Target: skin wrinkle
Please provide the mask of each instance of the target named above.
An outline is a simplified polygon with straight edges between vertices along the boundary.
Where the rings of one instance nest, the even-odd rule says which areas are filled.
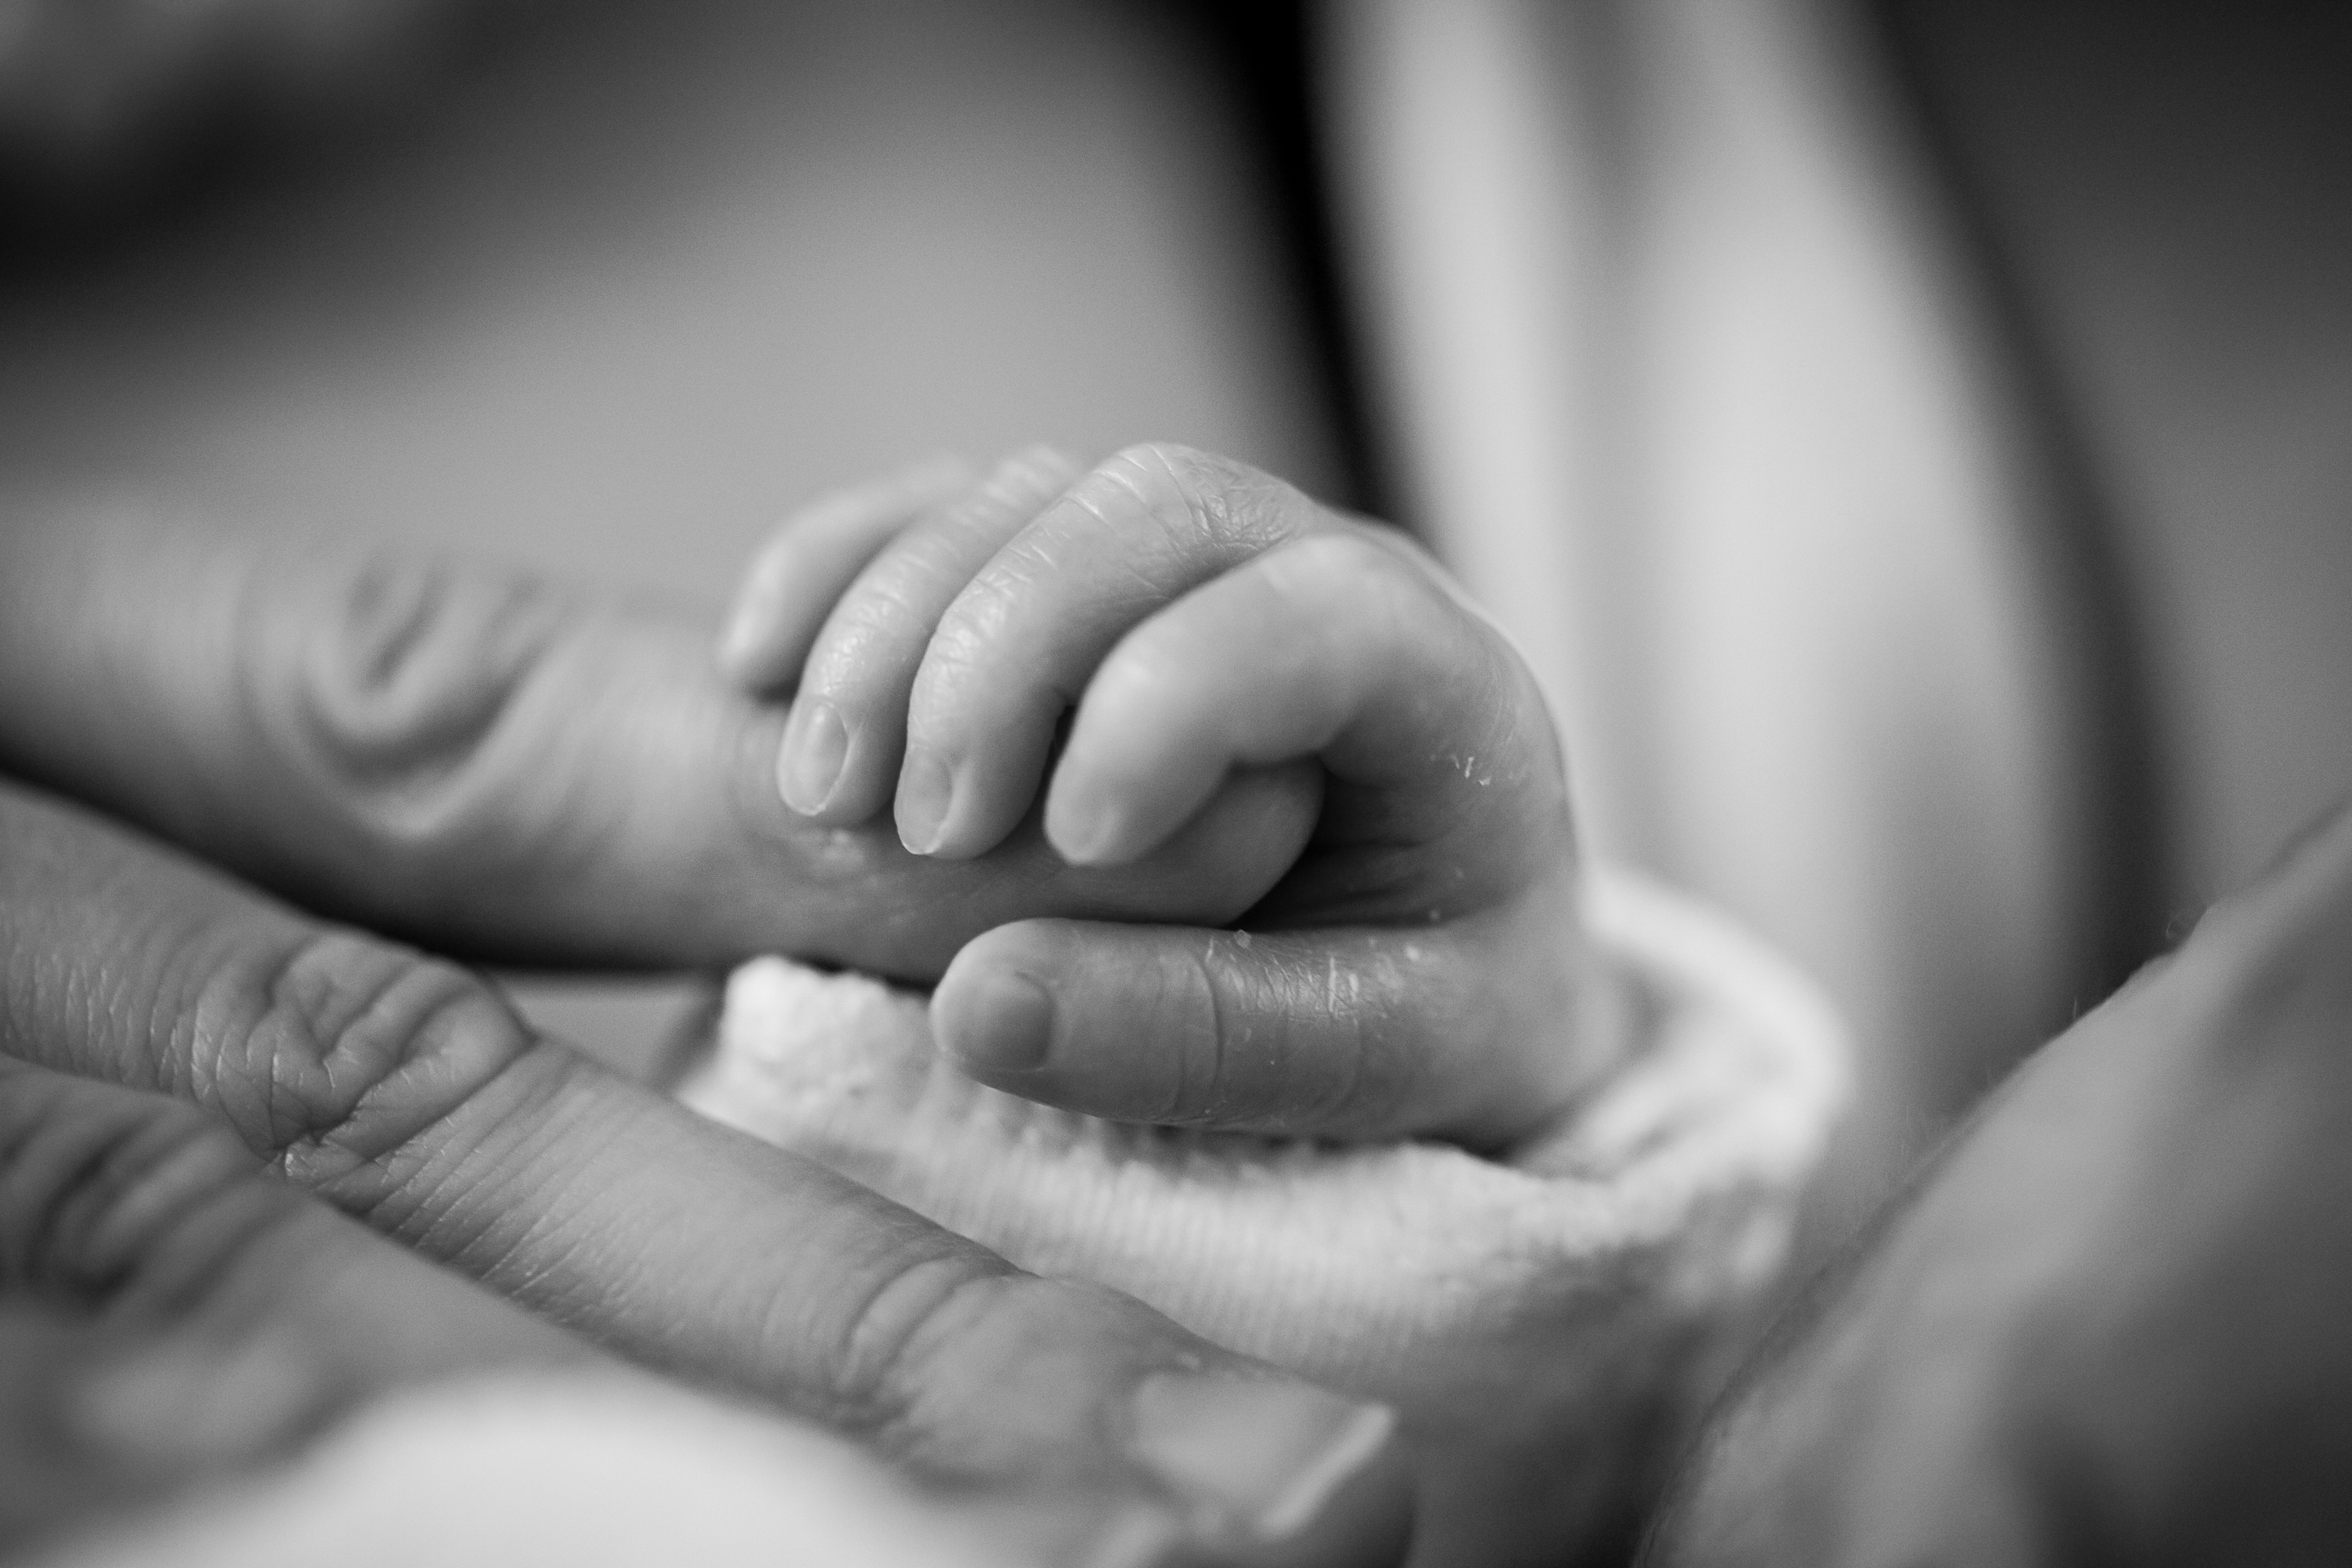
[[[457,1191],[478,1197],[504,1186],[509,1166],[528,1166],[528,1160],[514,1160],[509,1149],[491,1149],[488,1138],[465,1145],[431,1145],[421,1137],[378,1158],[315,1176],[299,1171],[291,1151],[282,1165],[290,1177],[385,1235],[495,1286],[501,1282],[501,1271],[539,1230],[537,1218],[518,1237],[498,1237],[499,1225],[486,1202],[478,1213],[460,1203],[444,1201],[445,1195]],[[472,1103],[497,1086],[495,1079],[468,1101]],[[444,1120],[453,1119],[466,1108],[461,1106]]]
[[[67,1251],[59,1234],[67,1222],[67,1205],[54,1197],[32,1206],[37,1219],[21,1239],[16,1237],[19,1184],[29,1179],[26,1174],[55,1120],[47,1106],[59,1096],[26,1070],[0,1065],[0,1083],[10,1087],[20,1108],[27,1092],[40,1097],[42,1105],[10,1117],[0,1105],[0,1213],[11,1221],[0,1239],[10,1265],[6,1276],[17,1283],[37,1287],[47,1271],[44,1260]],[[70,1167],[51,1182],[54,1190],[69,1194],[79,1189],[103,1168],[112,1154],[110,1139],[93,1139]]]
[[[968,502],[941,508],[935,528],[902,536],[900,547],[879,557],[880,570],[870,577],[864,575],[835,609],[843,626],[836,636],[831,617],[818,642],[822,654],[811,680],[819,692],[845,700],[851,689],[887,684],[890,661],[874,659],[866,645],[873,642],[894,643],[923,634],[936,647],[937,634],[913,609],[934,597],[923,590],[941,580],[965,577],[957,568],[962,558],[995,537],[997,520],[1006,513],[1023,513],[1049,502],[1066,482],[1058,465],[1025,454],[1003,465]]]
[[[539,1218],[506,1248],[507,1259],[551,1248],[554,1261],[613,1252],[618,1239],[646,1234],[662,1221],[648,1195],[642,1206],[614,1202],[616,1192],[625,1200],[642,1190],[639,1185],[614,1174],[592,1181],[592,1166],[559,1166],[549,1155],[565,1129],[576,1129],[579,1122],[562,1113],[562,1102],[575,1090],[576,1073],[567,1072],[547,1091],[546,1113],[534,1119],[502,1166],[530,1181]],[[565,1321],[585,1320],[597,1307],[618,1308],[640,1287],[646,1273],[634,1257],[624,1272],[611,1268],[584,1271],[574,1278],[604,1280],[607,1286],[593,1300],[575,1291],[541,1295]],[[484,1278],[494,1278],[511,1293],[524,1294],[555,1278],[553,1267],[516,1272],[503,1260],[485,1265]],[[630,1101],[614,1116],[604,1144],[626,1147],[649,1117],[642,1103]],[[443,1181],[445,1187],[467,1181],[465,1162],[460,1160]],[[593,1228],[581,1225],[579,1217],[594,1211],[605,1217]]]
[[[246,574],[239,596],[276,590],[242,612],[234,676],[249,727],[303,809],[349,865],[364,865],[366,883],[389,885],[377,901],[395,904],[420,900],[428,890],[481,884],[495,820],[498,873],[547,862],[544,811],[530,835],[497,809],[512,793],[499,784],[520,749],[510,737],[531,723],[543,688],[563,678],[564,632],[581,622],[577,605],[520,577],[477,578],[439,559],[378,555],[323,570],[287,564]],[[313,889],[324,873],[308,857],[252,841],[246,852],[288,884]],[[371,597],[408,605],[390,636],[351,612],[353,602]],[[214,813],[234,823],[235,810]]]
[[[1340,1006],[1340,971],[1337,953],[1327,950],[1322,1017],[1315,1021],[1316,1031],[1347,1035],[1348,1042],[1339,1053],[1346,1064],[1345,1075],[1312,1105],[1302,1106],[1282,1119],[1286,1130],[1298,1126],[1343,1127],[1350,1115],[1362,1113],[1360,1097],[1367,1071],[1368,1043],[1362,1018]],[[1328,1040],[1317,1052],[1328,1058],[1330,1047]]]
[[[436,794],[463,795],[453,784],[479,756],[554,644],[568,608],[558,596],[520,578],[460,576],[444,559],[374,557],[344,574],[340,590],[318,596],[322,614],[299,632],[305,656],[295,661],[290,718],[316,742],[334,778],[352,794],[403,800]],[[388,645],[347,609],[370,578],[408,579],[415,606],[403,634]],[[411,808],[402,817],[431,824],[457,812]]]
[[[348,1101],[351,1110],[342,1120],[346,1125],[359,1118],[369,1092],[370,1048],[404,1066],[417,1058],[420,1043],[429,1051],[438,1033],[462,1025],[466,1017],[488,1001],[476,981],[431,960],[390,963],[362,980],[366,1000],[347,1020],[339,1020],[324,1032],[330,1045],[320,1060],[320,1071],[332,1092],[339,1066],[356,1067],[360,1091]],[[398,1043],[386,1050],[377,1040],[378,1031],[388,1030]],[[402,1070],[397,1066],[383,1076],[387,1079]],[[411,992],[424,992],[422,998],[411,998]]]
[[[243,1044],[243,1054],[250,1059],[257,1043],[269,1073],[264,1113],[267,1142],[256,1151],[271,1155],[300,1138],[305,1129],[318,1121],[318,1108],[305,1103],[289,1120],[287,1103],[307,1100],[300,1065],[295,1055],[272,1040],[271,1020],[290,1014],[299,1020],[297,1034],[315,1036],[328,1020],[319,1015],[320,999],[299,989],[307,957],[315,956],[332,963],[333,952],[323,946],[332,939],[324,932],[293,932],[260,973],[239,977],[236,966],[221,970],[217,983],[232,988],[237,1001],[250,999],[259,1005],[250,1022],[236,1031],[221,1031],[222,1048],[216,1061],[226,1054],[232,1039]],[[317,1053],[314,1064],[326,1082],[325,1105],[334,1105],[333,1064],[339,1045]],[[341,1031],[328,1024],[327,1037],[338,1038]]]
[[[9,1193],[3,1211],[14,1221],[27,1203],[37,1217],[29,1236],[10,1245],[25,1284],[63,1286],[77,1298],[100,1308],[145,1295],[147,1308],[167,1310],[202,1300],[238,1266],[247,1249],[285,1217],[268,1203],[247,1203],[227,1236],[208,1236],[190,1269],[182,1241],[225,1202],[234,1205],[253,1166],[228,1155],[238,1147],[219,1125],[158,1098],[152,1108],[138,1105],[123,1092],[27,1068],[0,1073],[30,1109],[20,1112],[22,1132],[0,1163],[0,1188]],[[68,1104],[74,1097],[110,1098],[124,1096],[98,1130]],[[39,1169],[44,1141],[85,1139],[63,1167]],[[175,1277],[158,1277],[158,1269],[179,1261]]]
[[[329,1142],[361,1118],[379,1089],[398,1078],[430,1050],[429,1035],[444,1007],[465,1001],[471,983],[458,978],[455,993],[431,960],[376,947],[347,933],[328,929],[288,932],[258,961],[241,956],[218,969],[198,997],[199,1030],[218,1044],[196,1054],[214,1060],[215,1092],[198,1096],[226,1110],[258,1155],[277,1160],[299,1144]],[[266,1103],[241,1116],[220,1085],[249,1080],[257,1061],[268,1073]],[[384,1013],[407,990],[421,988],[441,994],[421,1011]],[[238,1055],[248,1061],[244,1071],[224,1072],[218,1065]],[[394,1039],[373,1038],[389,1025]]]
[[[490,1206],[434,1201],[448,1190],[479,1193],[535,1164],[526,1156],[518,1159],[511,1131],[519,1125],[552,1143],[563,1131],[562,1120],[548,1113],[562,1091],[562,1079],[579,1065],[555,1048],[524,1045],[483,1078],[454,1094],[444,1091],[441,1108],[399,1144],[360,1158],[325,1138],[288,1147],[273,1163],[282,1175],[386,1233],[486,1279],[528,1234],[488,1260],[473,1254],[496,1226],[489,1218],[461,1223],[460,1217]],[[490,1124],[475,1135],[461,1139],[433,1136],[503,1095],[515,1094],[517,1082],[535,1073],[551,1075],[549,1082],[522,1085],[521,1098],[490,1111]],[[423,1228],[413,1223],[420,1212],[433,1217]]]
[[[359,661],[362,685],[380,688],[394,685],[394,676],[423,632],[434,596],[425,572],[395,572],[391,558],[378,557],[363,562],[354,573],[350,596],[351,613],[346,623],[352,643],[369,655]]]
[[[226,1282],[236,1278],[254,1256],[299,1217],[296,1209],[267,1201],[273,1195],[248,1186],[251,1171],[220,1168],[208,1189],[190,1197],[181,1212],[178,1228],[142,1251],[130,1269],[113,1304],[163,1318],[177,1312],[196,1310],[220,1295]],[[204,1226],[204,1221],[226,1217],[226,1228]]]
[[[961,1336],[948,1324],[970,1294],[995,1291],[1014,1276],[1009,1265],[985,1266],[991,1260],[975,1248],[949,1249],[936,1242],[887,1270],[851,1309],[836,1342],[842,1347],[835,1377],[821,1396],[830,1404],[822,1418],[848,1425],[899,1453],[909,1449],[903,1428],[913,1414],[939,1340],[953,1345]],[[801,1325],[774,1320],[782,1302],[761,1325],[761,1343],[782,1343]]]
[[[1227,1070],[1227,1054],[1232,1037],[1223,989],[1218,978],[1221,934],[1213,931],[1207,935],[1195,967],[1207,999],[1209,1055],[1206,1081],[1213,1086],[1223,1082]],[[1201,1113],[1195,1103],[1199,1097],[1189,1087],[1195,1070],[1189,1054],[1178,1074],[1171,1101],[1158,1120],[1177,1124],[1199,1120]]]
[[[1221,558],[1230,556],[1234,543],[1255,547],[1281,537],[1284,531],[1278,520],[1271,528],[1244,522],[1232,499],[1238,495],[1250,503],[1260,503],[1263,484],[1254,473],[1238,473],[1234,466],[1195,450],[1157,442],[1122,452],[1104,471],[1108,478],[1128,487],[1149,516],[1164,522],[1161,512],[1146,492],[1148,477],[1154,470],[1168,483],[1200,537],[1192,541],[1171,534],[1171,541],[1181,552],[1202,541],[1218,548]],[[1282,517],[1284,508],[1254,504],[1249,510]],[[1200,484],[1199,476],[1213,473],[1216,483]]]
[[[211,1296],[218,1284],[240,1267],[249,1252],[289,1218],[291,1207],[273,1202],[249,1185],[257,1168],[241,1145],[219,1125],[158,1097],[131,1133],[132,1140],[160,1139],[163,1149],[125,1154],[136,1188],[116,1194],[109,1218],[119,1225],[141,1219],[139,1199],[162,1200],[125,1250],[127,1269],[119,1294],[160,1312],[186,1308]],[[229,1237],[190,1248],[200,1221],[225,1209],[240,1209]],[[93,1227],[94,1240],[114,1227]]]
[[[627,1292],[625,1285],[614,1281],[599,1301],[582,1301],[575,1291],[555,1288],[562,1277],[595,1278],[595,1270],[578,1268],[583,1260],[592,1260],[600,1249],[597,1239],[583,1233],[559,1210],[560,1196],[551,1203],[545,1236],[534,1226],[531,1254],[541,1261],[520,1270],[497,1262],[478,1272],[479,1279],[493,1281],[501,1294],[530,1302],[552,1321],[580,1331],[597,1315],[597,1308],[613,1309]],[[520,1245],[508,1254],[509,1260],[522,1253]]]
[[[384,1186],[381,1195],[341,1191],[352,1178],[321,1188],[322,1194],[375,1227],[518,1300],[583,1337],[696,1380],[709,1376],[706,1356],[666,1329],[638,1321],[629,1303],[650,1280],[633,1241],[625,1271],[595,1270],[596,1290],[583,1291],[577,1278],[565,1282],[554,1266],[566,1259],[610,1253],[627,1228],[605,1215],[593,1230],[575,1221],[611,1185],[584,1181],[596,1164],[558,1160],[565,1146],[623,1147],[651,1112],[643,1103],[589,1097],[583,1086],[598,1070],[545,1042],[452,1114],[453,1122],[501,1095],[515,1095],[514,1080],[535,1074],[507,1104],[491,1109],[489,1129],[433,1145],[404,1173],[396,1158],[372,1167]],[[582,1123],[583,1108],[613,1124],[598,1135]],[[519,1183],[529,1188],[530,1202],[503,1201]],[[520,1228],[491,1209],[530,1216]],[[425,1227],[413,1223],[419,1212],[434,1217]]]
[[[147,1072],[162,1087],[218,1111],[257,1153],[274,1147],[276,1107],[285,1098],[284,1063],[272,1052],[257,1064],[265,1078],[258,1118],[242,1091],[254,1081],[256,1064],[247,1060],[258,1040],[259,1017],[242,1017],[291,957],[290,943],[239,955],[233,936],[246,928],[241,921],[216,939],[183,935],[142,946],[164,953],[163,970],[147,988],[148,1040],[159,1039],[152,1021],[161,1020],[161,1053],[153,1053]],[[269,966],[258,988],[249,967],[257,958]]]
[[[1124,454],[1098,470],[1102,482],[1125,493],[1140,517],[1159,528],[1170,555],[1179,559],[1198,543],[1223,545],[1222,515],[1209,515],[1203,502],[1171,467],[1157,448],[1146,448],[1149,458]],[[1146,461],[1156,464],[1175,492],[1185,520],[1192,525],[1199,538],[1186,538],[1148,492]],[[1072,490],[1068,500],[1106,533],[1118,533],[1119,527],[1101,503],[1083,485]]]

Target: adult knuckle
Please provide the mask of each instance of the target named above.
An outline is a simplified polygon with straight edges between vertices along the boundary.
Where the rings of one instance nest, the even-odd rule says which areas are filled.
[[[101,1305],[137,1285],[159,1253],[190,1232],[205,1211],[242,1197],[257,1220],[270,1218],[269,1190],[251,1184],[257,1164],[220,1122],[194,1107],[156,1095],[27,1068],[8,1072],[0,1093],[0,1284]],[[222,1263],[243,1238],[233,1230],[218,1238],[211,1263]]]
[[[1168,1101],[1154,1120],[1170,1124],[1215,1123],[1229,1113],[1241,1087],[1235,1081],[1252,1054],[1261,1048],[1256,1023],[1258,1013],[1251,993],[1255,967],[1238,961],[1237,947],[1245,949],[1251,939],[1243,933],[1211,933],[1176,970],[1164,1006],[1177,1016],[1193,1020],[1193,1027],[1180,1031]]]
[[[249,1148],[300,1184],[316,1186],[362,1165],[377,1166],[456,1113],[476,1092],[529,1050],[532,1037],[516,1014],[480,981],[456,966],[358,935],[327,928],[262,943],[218,968],[196,998],[190,1071],[194,1095],[223,1109]]]
[[[825,1417],[867,1436],[889,1451],[907,1455],[919,1448],[933,1412],[926,1397],[937,1383],[931,1373],[952,1356],[971,1361],[989,1323],[1003,1313],[1008,1291],[1023,1276],[980,1249],[911,1232],[890,1239],[901,1249],[881,1264],[877,1276],[852,1305],[840,1329],[835,1378],[825,1393]]]
[[[308,600],[289,661],[276,649],[256,647],[245,664],[257,706],[313,783],[367,846],[405,859],[426,848],[463,848],[473,841],[496,791],[493,779],[501,735],[512,727],[523,694],[560,639],[569,608],[560,597],[525,578],[466,569],[429,557],[383,555],[364,559],[332,580],[330,591]]]

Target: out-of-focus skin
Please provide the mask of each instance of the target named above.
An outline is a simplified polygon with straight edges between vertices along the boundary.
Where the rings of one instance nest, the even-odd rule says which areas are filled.
[[[192,126],[221,114],[331,117],[405,79],[416,60],[461,14],[500,0],[12,0],[0,9],[0,174],[14,174],[53,201],[102,202],[121,182],[136,179],[152,162],[169,160]]]
[[[775,787],[804,820],[852,831],[890,822],[911,851],[941,865],[981,863],[1037,826],[1064,862],[1093,869],[1147,864],[1252,779],[1307,787],[1320,805],[1304,853],[1275,864],[1237,934],[1047,915],[993,929],[963,949],[938,988],[933,1022],[963,1067],[999,1088],[1100,1116],[1344,1138],[1431,1134],[1496,1147],[1548,1123],[1611,1059],[1574,918],[1575,849],[1563,760],[1541,698],[1518,656],[1423,553],[1395,531],[1333,512],[1262,472],[1180,446],[1147,445],[1086,471],[1049,449],[1019,454],[978,477],[939,461],[820,503],[785,524],[751,569],[721,646],[722,664],[746,690],[793,695]]]
[[[1852,1564],[2322,1563],[2352,1559],[2352,812],[2340,812],[2305,837],[2257,886],[2210,911],[2187,942],[2032,1059],[1888,1209],[1851,1258],[1816,1284],[1712,1422],[1645,1560],[1660,1568]]]
[[[271,1182],[226,1127],[191,1105],[0,1060],[0,1545],[18,1545],[67,1524],[281,1458],[348,1406],[409,1383],[487,1370],[580,1368],[604,1361],[587,1343],[417,1259],[283,1184]]]
[[[1070,873],[1040,843],[956,866],[909,857],[891,835],[814,829],[765,788],[780,721],[721,685],[697,631],[573,605],[504,577],[417,562],[259,559],[216,535],[65,513],[18,512],[0,539],[0,759],[85,803],[0,781],[0,1057],[49,1071],[0,1074],[12,1182],[41,1150],[77,1146],[16,1213],[16,1245],[48,1250],[79,1207],[102,1239],[135,1239],[183,1179],[270,1181],[369,1226],[628,1362],[828,1424],[920,1473],[992,1493],[1140,1497],[1181,1516],[1175,1549],[1213,1562],[1386,1562],[1402,1549],[1406,1482],[1381,1416],[1213,1348],[1121,1296],[1037,1279],[821,1169],[705,1123],[531,1031],[492,988],[447,961],[277,901],[219,869],[237,865],[311,904],[461,951],[681,966],[786,944],[916,973],[1009,913],[1175,907],[1217,920],[1254,901],[1264,859],[1305,837],[1309,804],[1278,788],[1230,790],[1231,808],[1156,868]],[[119,1085],[152,1107],[194,1106],[211,1152],[141,1182],[138,1126],[52,1089],[53,1073]],[[191,1269],[232,1268],[247,1239],[225,1227]],[[209,864],[88,809],[100,804],[210,856]],[[283,1289],[296,1301],[334,1284],[293,1268]]]

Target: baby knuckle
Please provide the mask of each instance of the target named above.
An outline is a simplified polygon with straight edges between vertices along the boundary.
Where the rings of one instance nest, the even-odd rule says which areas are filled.
[[[902,538],[868,567],[830,613],[806,666],[805,686],[837,702],[877,701],[908,674],[924,648],[940,601],[961,585],[967,570],[953,541],[935,532],[915,532]]]
[[[1171,547],[1184,557],[1204,549],[1221,558],[1237,559],[1297,531],[1302,517],[1311,511],[1289,486],[1257,470],[1217,455],[1171,444],[1156,443],[1127,448],[1097,470],[1096,477],[1109,497],[1125,500],[1126,506],[1095,507],[1103,517],[1123,513],[1158,528]]]
[[[1420,598],[1419,581],[1395,555],[1370,540],[1348,532],[1316,534],[1293,542],[1265,558],[1265,580],[1285,598],[1327,600],[1336,596],[1355,604],[1391,605]]]
[[[1022,622],[1023,587],[1013,574],[992,570],[976,579],[960,593],[942,616],[926,645],[915,688],[919,705],[939,706],[940,699],[954,696],[954,685],[969,674],[987,668],[1011,631]]]

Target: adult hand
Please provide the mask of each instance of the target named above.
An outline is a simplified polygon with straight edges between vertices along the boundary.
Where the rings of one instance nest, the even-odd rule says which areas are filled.
[[[814,1166],[703,1123],[532,1033],[490,988],[446,963],[290,909],[184,855],[65,802],[0,785],[0,1057],[199,1107],[243,1161],[635,1363],[823,1420],[928,1474],[990,1487],[1076,1489],[1167,1510],[1187,1548],[1231,1561],[1383,1561],[1398,1545],[1397,1473],[1381,1417],[1209,1346],[1122,1297],[1034,1279]],[[1004,907],[1117,905],[1113,877],[1062,877],[1032,851],[1028,881],[1003,892],[986,868],[929,866],[879,841],[776,823],[731,783],[764,720],[717,688],[693,640],[448,574],[250,566],[190,538],[107,529],[16,531],[0,551],[0,739],[13,762],[341,909],[453,932],[477,952],[709,962],[802,932],[823,951],[824,918],[889,895],[937,905],[839,953],[920,962]],[[22,1071],[0,1080],[12,1176],[46,1168],[6,1234],[52,1258],[77,1226],[103,1262],[75,1288],[101,1302],[139,1280],[158,1237],[186,1235],[188,1302],[228,1276],[250,1234],[196,1213],[232,1171],[217,1131],[186,1157],[140,1113],[51,1146],[34,1136],[92,1115]],[[1171,866],[1156,891],[1218,904],[1247,821],[1203,841],[1200,873]],[[363,1276],[332,1270],[287,1288],[290,1300]]]
[[[17,1554],[94,1524],[116,1527],[106,1563],[289,1561],[326,1546],[367,1561],[542,1559],[590,1564],[642,1563],[648,1542],[701,1562],[772,1562],[777,1542],[854,1568],[1004,1568],[1013,1563],[1150,1564],[1187,1546],[1189,1519],[1174,1499],[1065,1474],[943,1490],[911,1485],[839,1437],[633,1373],[575,1335],[438,1267],[265,1173],[227,1126],[194,1105],[0,1061],[0,1554]],[[208,1503],[122,1536],[121,1524],[192,1489]]]
[[[1428,1133],[1496,1146],[1547,1123],[1611,1056],[1575,922],[1575,852],[1562,758],[1540,695],[1518,656],[1422,551],[1395,531],[1333,512],[1261,472],[1196,452],[1160,445],[1132,448],[1087,474],[1048,451],[1016,455],[978,482],[938,464],[825,500],[786,524],[751,570],[722,648],[729,672],[748,690],[794,696],[775,773],[782,794],[810,821],[856,831],[894,818],[901,838],[937,863],[986,865],[1007,833],[1044,832],[1065,863],[1087,868],[1149,866],[1212,791],[1300,779],[1319,789],[1320,810],[1303,855],[1283,855],[1234,934],[1171,910],[1146,925],[1046,910],[979,937],[956,958],[934,999],[936,1031],[973,1075],[1022,1095],[1112,1118],[1352,1138]]]
[[[2294,1563],[2352,1561],[2352,1340],[2343,1326],[2352,1291],[2352,813],[2337,813],[2252,891],[2210,912],[2186,944],[2033,1058],[1888,1210],[1865,1245],[1813,1289],[1712,1422],[1647,1560],[1676,1568],[1732,1564]]]

